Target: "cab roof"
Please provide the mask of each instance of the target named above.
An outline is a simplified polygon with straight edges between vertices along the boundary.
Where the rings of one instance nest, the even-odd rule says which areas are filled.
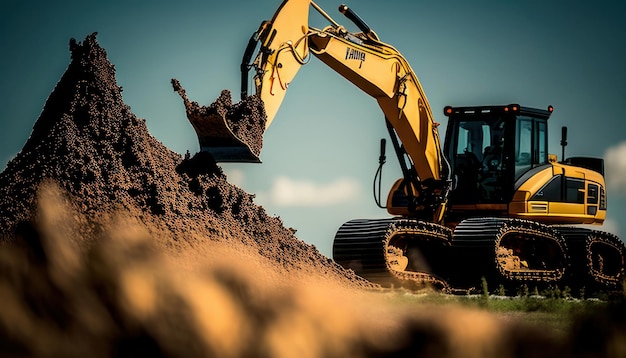
[[[537,118],[543,118],[548,119],[553,111],[553,107],[549,106],[545,109],[541,109],[521,106],[517,104],[510,104],[508,105],[473,106],[456,107],[450,106],[444,107],[444,114],[449,117],[458,115],[465,116],[478,116],[486,114],[507,114],[522,115]]]

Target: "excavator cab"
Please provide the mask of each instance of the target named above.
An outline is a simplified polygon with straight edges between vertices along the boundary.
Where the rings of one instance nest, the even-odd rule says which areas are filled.
[[[444,151],[449,159],[455,180],[455,188],[450,195],[450,204],[506,204],[510,202],[514,193],[515,181],[530,169],[548,164],[547,143],[547,121],[552,111],[552,106],[546,110],[532,109],[512,104],[507,106],[462,107],[445,107],[444,112],[449,118]],[[491,205],[492,208],[504,207]]]
[[[444,107],[444,113],[449,118],[444,151],[450,163],[454,180],[453,189],[450,194],[448,220],[454,222],[477,216],[516,217],[557,224],[602,224],[606,215],[606,199],[603,160],[599,158],[575,157],[557,162],[556,155],[548,154],[548,120],[553,110],[551,105],[545,110],[511,104],[506,106],[458,107]]]

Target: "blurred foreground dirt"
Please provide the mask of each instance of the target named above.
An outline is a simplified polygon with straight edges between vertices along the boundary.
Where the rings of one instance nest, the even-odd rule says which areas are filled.
[[[626,321],[623,305],[580,320],[564,338],[518,322],[503,321],[486,312],[450,307],[392,305],[376,287],[343,269],[295,236],[293,232],[253,202],[253,196],[230,184],[220,168],[205,154],[186,159],[166,148],[149,134],[145,124],[124,105],[113,67],[92,34],[81,43],[71,40],[72,61],[48,100],[24,147],[0,175],[0,224],[3,229],[0,248],[0,356],[72,357],[95,356],[342,357],[416,356],[423,357],[481,357],[626,356]]]

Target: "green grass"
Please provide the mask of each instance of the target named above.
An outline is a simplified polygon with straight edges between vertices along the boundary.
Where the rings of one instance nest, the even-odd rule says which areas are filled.
[[[607,301],[595,300],[584,300],[567,298],[550,298],[543,296],[522,296],[506,297],[491,295],[450,295],[432,292],[426,293],[412,293],[407,291],[395,290],[388,293],[393,300],[402,303],[418,303],[444,305],[449,304],[453,304],[482,309],[495,312],[539,312],[561,314],[569,314],[584,313],[599,307],[603,307],[607,305]]]
[[[393,289],[386,291],[390,301],[394,304],[413,306],[417,304],[430,305],[454,305],[468,308],[488,311],[505,320],[519,322],[525,324],[535,325],[558,334],[568,332],[576,321],[581,318],[607,309],[611,305],[618,304],[623,305],[626,300],[626,280],[622,286],[622,290],[613,292],[587,292],[583,289],[573,292],[567,287],[551,287],[540,290],[523,285],[513,293],[508,291],[501,285],[497,288],[490,290],[485,279],[483,279],[481,292],[471,295],[467,294],[453,295],[440,293],[432,291],[424,291],[419,293],[398,289]]]
[[[526,295],[509,297],[484,294],[472,295],[450,295],[432,292],[426,293],[413,293],[401,290],[393,290],[388,293],[389,299],[396,304],[413,306],[417,304],[432,305],[452,305],[488,311],[505,320],[540,326],[545,329],[558,334],[567,332],[578,316],[600,310],[606,308],[609,302],[595,299],[578,299],[550,296]]]

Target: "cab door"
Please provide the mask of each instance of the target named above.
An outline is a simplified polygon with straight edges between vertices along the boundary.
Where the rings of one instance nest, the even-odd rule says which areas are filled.
[[[584,173],[572,172],[574,173],[566,173],[562,175],[555,176],[549,185],[559,186],[560,193],[555,197],[545,199],[553,199],[548,201],[548,212],[550,216],[563,216],[567,217],[571,216],[578,217],[582,216],[586,214],[585,197],[586,187],[585,182]]]

